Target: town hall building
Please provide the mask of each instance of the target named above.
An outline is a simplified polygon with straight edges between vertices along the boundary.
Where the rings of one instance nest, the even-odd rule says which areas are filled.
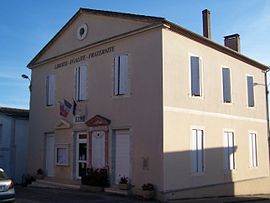
[[[86,172],[87,168],[108,168],[111,185],[118,184],[120,178],[126,176],[134,191],[146,183],[154,184],[157,198],[165,200],[170,199],[219,195],[234,195],[262,193],[267,189],[253,186],[269,176],[267,102],[265,73],[269,67],[240,54],[240,36],[236,34],[225,37],[225,46],[215,43],[211,39],[209,11],[204,10],[204,36],[198,35],[163,18],[81,8],[31,61],[28,65],[32,72],[31,80],[30,123],[28,171],[34,175],[39,168],[45,170],[46,176],[64,180],[79,180]]]

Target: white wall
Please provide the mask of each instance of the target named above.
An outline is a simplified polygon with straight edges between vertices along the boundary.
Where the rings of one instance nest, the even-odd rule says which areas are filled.
[[[27,159],[28,140],[29,128],[29,121],[27,120],[16,120],[15,131],[15,139],[16,153],[16,157],[15,164],[16,162],[15,169],[15,174],[14,179],[15,177],[16,182],[21,182],[22,175],[26,173]]]
[[[0,168],[3,168],[8,175],[13,178],[16,183],[21,183],[22,175],[26,173],[26,164],[28,144],[28,135],[29,121],[27,120],[14,119],[14,118],[3,115],[0,115],[0,125],[2,125],[2,138],[0,141]]]
[[[0,167],[4,169],[6,173],[10,176],[11,175],[10,166],[10,147],[11,129],[11,123],[12,125],[11,119],[7,117],[4,115],[0,115],[0,123],[2,126],[2,139],[0,143]]]

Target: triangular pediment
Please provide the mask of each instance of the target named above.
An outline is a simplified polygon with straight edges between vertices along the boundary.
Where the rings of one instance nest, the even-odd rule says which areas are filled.
[[[85,122],[88,127],[103,126],[108,126],[110,124],[110,120],[106,118],[99,115],[96,115]]]
[[[115,12],[95,10],[89,9],[80,9],[52,39],[38,54],[28,65],[30,68],[49,59],[54,58],[63,54],[69,53],[85,47],[119,35],[143,28],[150,25],[161,21],[162,18],[147,16],[128,14]],[[87,28],[80,32],[81,28],[85,26]],[[83,39],[79,38],[83,36]]]
[[[56,126],[55,130],[56,128],[56,130],[63,129],[67,129],[71,128],[71,125],[68,121],[61,119]]]

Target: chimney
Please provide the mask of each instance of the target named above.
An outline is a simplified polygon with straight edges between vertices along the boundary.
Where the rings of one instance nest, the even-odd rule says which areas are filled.
[[[225,36],[224,39],[224,44],[225,46],[234,50],[240,53],[240,35],[238,34],[232,34],[234,35]]]
[[[209,39],[211,39],[211,35],[210,22],[210,11],[207,9],[206,9],[202,11],[203,23],[203,36]]]

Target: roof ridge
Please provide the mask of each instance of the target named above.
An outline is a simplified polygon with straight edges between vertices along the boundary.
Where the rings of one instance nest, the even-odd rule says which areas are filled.
[[[164,17],[160,17],[147,15],[137,14],[122,12],[111,11],[105,10],[92,9],[86,8],[81,7],[79,10],[81,12],[89,12],[93,14],[100,14],[110,16],[112,15],[117,16],[117,15],[122,16],[130,17],[134,18],[135,17],[144,19],[148,18],[149,19],[161,21],[161,20],[165,20],[165,18]]]

